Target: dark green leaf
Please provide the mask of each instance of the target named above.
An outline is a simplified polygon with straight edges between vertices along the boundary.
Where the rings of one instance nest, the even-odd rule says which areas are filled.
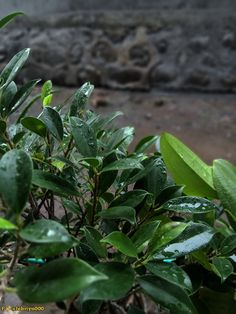
[[[104,274],[108,277],[108,280],[104,281],[97,282],[92,285],[86,289],[82,291],[81,296],[81,302],[84,302],[88,300],[117,300],[125,296],[132,287],[134,279],[134,272],[132,268],[128,265],[123,264],[121,263],[112,262],[108,263],[100,263],[94,267],[96,270]]]
[[[83,84],[81,88],[77,91],[76,92],[73,97],[71,106],[70,111],[70,116],[76,116],[78,112],[80,112],[84,110],[88,99],[93,91],[94,87],[93,85],[88,82],[84,84]]]
[[[212,167],[207,165],[196,155],[186,146],[180,141],[176,138],[170,134],[164,133],[161,137],[161,151],[164,161],[174,178],[176,183],[181,185],[185,185],[184,192],[189,195],[215,198],[216,194],[213,184],[212,173]]]
[[[143,138],[142,138],[136,146],[135,148],[135,152],[138,153],[142,153],[144,152],[156,142],[158,138],[158,136],[148,136]]]
[[[5,67],[1,73],[0,75],[0,79],[3,81],[3,85],[0,88],[1,89],[7,86],[14,78],[18,72],[24,64],[29,56],[30,50],[29,48],[26,48],[16,54]]]
[[[212,261],[213,265],[213,269],[217,275],[221,278],[221,281],[222,283],[233,273],[234,269],[233,265],[232,264],[227,258],[219,257],[213,257]]]
[[[63,124],[59,113],[55,110],[49,107],[45,107],[42,113],[41,117],[40,117],[47,127],[49,132],[59,141],[62,141],[63,137],[63,132],[64,134],[63,128]]]
[[[102,172],[118,170],[133,169],[144,169],[139,159],[131,158],[126,158],[124,159],[120,159],[111,163],[103,168],[102,171]]]
[[[58,255],[69,250],[73,246],[78,244],[77,242],[73,241],[73,239],[69,240],[71,241],[65,242],[57,242],[49,243],[31,244],[28,250],[28,254],[37,258],[42,258],[53,257]]]
[[[144,291],[146,293],[154,300],[156,304],[160,304],[170,310],[170,314],[197,314],[197,311],[188,296],[186,292],[178,286],[168,281],[158,277],[150,275],[146,275],[139,278],[138,281],[141,287]]]
[[[77,215],[79,215],[82,211],[80,205],[79,205],[76,203],[72,201],[65,199],[63,199],[63,205],[69,210],[73,213]]]
[[[44,122],[37,118],[33,117],[26,117],[21,120],[21,124],[26,128],[31,131],[39,135],[40,136],[45,137],[47,133],[47,129],[45,124],[44,123]]]
[[[99,216],[105,219],[120,219],[129,221],[131,224],[135,224],[136,222],[136,216],[135,218],[136,213],[133,207],[127,206],[117,206],[115,207],[111,207],[107,209],[103,210],[98,213]]]
[[[35,267],[28,267],[18,271],[15,275],[14,283],[15,283],[19,297],[25,302],[38,303],[43,303],[59,301],[70,298],[97,281],[106,279],[108,278],[85,262],[79,259],[72,258],[68,259],[62,258],[61,259],[57,259],[45,264],[41,268]]]
[[[75,143],[76,146],[81,155],[85,157],[96,157],[97,153],[97,142],[96,137],[94,132],[85,122],[80,119],[75,117],[71,117],[70,120],[71,130]]]
[[[186,272],[180,267],[173,263],[170,265],[162,263],[154,263],[152,262],[145,265],[145,267],[152,273],[158,277],[159,277],[172,283],[179,286],[183,289],[186,289],[190,291],[192,290],[192,284],[190,279]]]
[[[133,243],[126,235],[121,232],[117,231],[114,231],[101,240],[101,242],[108,243],[115,247],[116,248],[122,253],[128,256],[133,257],[137,257],[137,250]]]
[[[132,190],[120,195],[120,196],[113,201],[111,202],[110,207],[121,206],[130,206],[134,208],[142,202],[145,197],[148,193],[147,191],[143,190]]]
[[[134,306],[130,305],[128,310],[127,314],[146,314],[144,311]]]
[[[32,171],[32,162],[28,154],[21,150],[15,150],[15,149],[5,153],[0,162],[0,192],[4,200],[9,207],[14,213],[19,214],[23,209],[27,201],[31,185]]]
[[[3,28],[4,27],[10,22],[17,16],[21,15],[25,15],[24,14],[23,12],[14,12],[6,16],[0,20],[0,28]]]
[[[99,241],[102,239],[102,235],[97,230],[92,227],[86,226],[88,227],[84,227],[83,229],[85,233],[86,240],[88,244],[93,250],[97,255],[97,256],[105,258],[107,257],[107,251],[105,245]]]
[[[63,225],[53,220],[45,219],[40,219],[28,225],[20,231],[20,236],[25,240],[35,243],[64,243],[71,242],[71,237],[70,235]]]
[[[236,247],[236,234],[231,234],[233,235],[230,235],[226,238],[224,240],[221,245],[220,253],[223,255],[226,255],[232,252]]]
[[[161,206],[162,209],[168,211],[172,211],[182,213],[193,213],[191,214],[198,213],[204,213],[209,211],[213,211],[216,212],[219,210],[217,206],[212,202],[206,199],[199,197],[188,197],[182,196],[184,197],[180,197],[172,199]]]
[[[52,190],[55,194],[65,196],[69,195],[73,195],[77,196],[81,195],[79,193],[73,185],[69,182],[56,175],[40,170],[34,170],[33,173],[32,183],[39,187],[47,189]]]
[[[6,130],[6,122],[2,120],[0,120],[0,135],[4,134]]]
[[[236,176],[236,167],[234,166],[229,162],[228,161],[219,159],[220,160],[215,160],[213,164],[213,176],[214,184],[215,186],[220,199],[224,207],[230,211],[235,217],[236,215],[236,192],[235,188]]]
[[[138,250],[139,252],[141,248],[142,250],[142,246],[149,243],[149,242],[153,237],[156,232],[157,228],[159,227],[160,221],[152,221],[150,222],[149,222],[140,226],[134,234],[131,239],[134,244]]]
[[[214,230],[206,225],[198,223],[189,223],[187,228],[176,238],[152,257],[157,260],[168,258],[174,258],[188,254],[198,250],[208,245],[212,239],[215,233]]]
[[[107,191],[108,189],[112,184],[115,181],[118,171],[112,171],[108,172],[105,172],[100,174],[99,178],[98,189],[98,195],[100,195]],[[103,165],[104,167],[108,165],[114,161],[117,160],[117,157],[115,153],[113,152],[104,158],[103,163]]]
[[[0,112],[2,117],[4,117],[11,111],[12,101],[17,92],[17,87],[14,81],[13,81],[3,90],[2,94],[0,106]]]

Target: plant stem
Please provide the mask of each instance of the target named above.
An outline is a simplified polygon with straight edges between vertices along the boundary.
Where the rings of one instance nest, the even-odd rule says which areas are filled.
[[[97,197],[98,191],[99,177],[97,173],[95,173],[94,177],[94,181],[93,198],[93,207],[92,212],[91,225],[95,224],[94,223],[95,216],[96,214],[97,207],[98,195]]]

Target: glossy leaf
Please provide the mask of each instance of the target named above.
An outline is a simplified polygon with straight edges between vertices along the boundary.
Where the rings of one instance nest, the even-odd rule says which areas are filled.
[[[21,124],[26,128],[31,131],[39,135],[40,136],[45,137],[47,133],[47,129],[45,124],[44,123],[44,122],[37,118],[33,117],[26,117],[21,120]]]
[[[84,84],[83,84],[81,88],[77,91],[76,92],[73,97],[70,109],[70,116],[76,116],[78,112],[83,111],[85,108],[87,101],[94,89],[94,86],[88,82]]]
[[[45,107],[41,116],[40,117],[47,127],[49,132],[59,141],[62,141],[63,137],[63,132],[64,134],[63,128],[63,124],[60,115],[57,111],[52,108],[48,107]]]
[[[181,287],[159,277],[159,278],[155,276],[151,275],[146,275],[139,278],[138,281],[143,291],[149,295],[153,300],[156,304],[160,304],[165,307],[169,309],[171,314],[197,314],[197,311],[189,298],[187,294]]]
[[[24,240],[35,243],[62,243],[71,242],[71,237],[67,230],[65,229],[63,225],[53,220],[45,219],[41,219],[39,220],[34,221],[36,222],[31,223],[25,227],[20,231],[20,235]]]
[[[120,263],[114,262],[109,263],[100,263],[95,266],[96,270],[104,274],[108,277],[108,280],[104,281],[97,282],[92,285],[86,289],[82,291],[81,296],[81,303],[90,300],[117,300],[125,296],[132,287],[134,279],[134,272],[132,268],[128,265]]]
[[[158,277],[161,278],[181,287],[182,289],[186,289],[190,291],[192,290],[192,284],[190,279],[186,272],[180,267],[173,263],[170,265],[162,263],[155,263],[151,262],[145,265],[145,267],[152,273]]]
[[[222,255],[226,255],[232,252],[236,247],[236,234],[231,234],[233,235],[230,235],[226,238],[224,240],[221,245],[220,252]]]
[[[75,142],[76,147],[82,156],[87,157],[96,157],[97,153],[97,140],[94,132],[84,121],[80,119],[75,117],[70,117],[71,132]]]
[[[184,197],[180,197],[172,199],[161,206],[162,209],[168,211],[172,211],[182,213],[189,213],[193,214],[198,213],[204,213],[209,211],[213,211],[216,212],[219,210],[217,206],[212,202],[206,199],[198,197],[188,197],[182,196]]]
[[[104,280],[108,278],[85,262],[79,259],[71,258],[70,259],[60,258],[47,263],[41,267],[27,267],[17,272],[16,271],[14,282],[16,286],[18,295],[24,302],[37,303],[43,303],[61,301],[69,298],[77,294],[82,290],[99,280]]]
[[[224,207],[230,211],[235,217],[236,215],[236,191],[235,187],[236,177],[236,167],[229,162],[228,161],[219,159],[220,160],[215,160],[213,164],[213,176],[214,184],[216,188],[218,195]]]
[[[4,27],[16,17],[20,15],[24,15],[24,13],[22,12],[14,12],[6,16],[0,20],[0,28],[3,28]]]
[[[180,222],[170,222],[161,226],[156,232],[150,242],[148,246],[148,255],[152,255],[156,251],[163,246],[167,244],[179,236],[188,226],[188,224]]]
[[[102,239],[102,235],[94,228],[88,226],[83,228],[85,234],[86,240],[88,244],[93,250],[96,254],[96,255],[100,257],[105,258],[107,257],[107,251],[105,246],[103,242],[102,244],[100,241]]]
[[[144,190],[140,190],[136,189],[138,190],[132,190],[122,194],[113,201],[110,203],[110,207],[121,206],[130,206],[134,208],[142,202],[145,197],[148,193],[148,192]]]
[[[138,153],[142,153],[144,152],[149,148],[157,141],[158,137],[159,136],[149,136],[142,138],[136,146],[135,148],[135,152]]]
[[[12,105],[12,101],[17,92],[17,87],[14,81],[10,82],[7,87],[3,90],[1,99],[0,108],[0,112],[2,117],[8,116],[7,115],[11,110]]]
[[[212,262],[214,267],[213,268],[213,269],[218,276],[220,276],[221,280],[221,282],[223,282],[233,273],[234,269],[233,265],[232,264],[227,258],[217,257],[213,257]]]
[[[105,219],[119,219],[126,220],[132,224],[135,224],[136,222],[136,216],[135,218],[136,213],[133,207],[127,206],[117,206],[115,207],[111,207],[107,209],[103,210],[98,213],[98,217],[99,216]]]
[[[111,163],[103,168],[102,171],[102,172],[118,170],[133,169],[144,169],[144,168],[140,162],[140,160],[138,159],[131,158],[128,158],[124,159],[120,159]]]
[[[186,146],[180,141],[176,138],[170,134],[164,133],[161,137],[161,151],[164,161],[174,178],[176,184],[185,185],[184,192],[189,195],[199,196],[206,197],[215,198],[216,194],[213,183],[212,174],[212,167],[207,165],[195,154]]]
[[[28,254],[37,258],[42,258],[53,257],[65,252],[75,245],[78,245],[78,242],[73,241],[73,239],[69,240],[71,241],[66,242],[62,242],[42,243],[35,243],[31,244],[28,250]]]
[[[7,230],[11,230],[18,229],[16,228],[18,227],[9,221],[1,217],[0,218],[0,229]]]
[[[7,205],[15,214],[19,214],[23,210],[28,199],[28,196],[30,191],[32,175],[32,162],[28,154],[21,150],[14,149],[6,153],[2,158],[0,162],[0,192],[3,198]]]
[[[116,248],[122,253],[130,257],[137,257],[137,250],[133,243],[126,235],[121,232],[117,231],[114,231],[101,240],[101,242],[108,243],[115,247]]]
[[[30,51],[30,49],[28,48],[26,48],[16,54],[5,67],[2,72],[1,71],[0,77],[3,81],[3,84],[0,88],[1,89],[5,87],[11,82],[22,67],[26,61],[29,55]]]
[[[168,258],[174,258],[188,254],[201,249],[208,245],[212,239],[215,233],[214,230],[206,225],[198,223],[189,223],[187,228],[176,238],[172,242],[168,243],[165,247],[161,249],[158,253],[154,254],[153,258],[157,260]]]
[[[45,189],[52,190],[55,194],[63,196],[63,195],[67,196],[68,195],[74,195],[79,196],[80,194],[79,193],[73,185],[69,182],[56,175],[40,170],[34,170],[33,172],[32,183],[35,185]]]
[[[156,232],[157,228],[159,227],[160,221],[153,221],[149,222],[140,226],[131,238],[132,241],[138,250],[138,251],[143,248],[141,247],[145,244],[147,245],[149,242],[153,237]]]

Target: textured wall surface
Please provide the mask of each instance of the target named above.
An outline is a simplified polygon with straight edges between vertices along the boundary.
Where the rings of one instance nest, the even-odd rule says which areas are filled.
[[[78,86],[87,79],[98,86],[104,86],[112,88],[146,89],[155,88],[166,90],[187,90],[220,91],[224,92],[236,90],[236,15],[235,11],[236,1],[228,0],[223,1],[215,0],[204,1],[198,0],[147,1],[133,0],[121,1],[111,0],[108,7],[105,0],[72,1],[47,1],[47,7],[43,6],[44,1],[36,2],[41,4],[37,11],[31,6],[34,1],[22,0],[21,5],[28,9],[29,16],[20,18],[8,28],[1,31],[0,36],[0,62],[1,68],[10,57],[22,48],[29,46],[32,50],[30,60],[22,75],[26,78],[36,78],[51,79],[59,85]],[[20,9],[20,1],[8,1],[9,8]]]

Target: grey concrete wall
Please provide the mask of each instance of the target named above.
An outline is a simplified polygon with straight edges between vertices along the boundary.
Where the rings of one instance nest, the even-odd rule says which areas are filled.
[[[24,78],[31,78],[40,77],[44,79],[51,79],[59,85],[78,86],[87,79],[96,85],[114,88],[145,89],[156,88],[168,90],[236,91],[236,12],[232,9],[236,7],[236,1],[230,0],[187,0],[158,1],[150,0],[109,1],[97,0],[78,1],[28,0],[8,0],[8,7],[14,4],[14,8],[24,10],[24,4],[28,9],[29,17],[19,17],[14,24],[0,32],[0,66],[4,65],[11,55],[25,47],[31,47],[32,51],[28,65],[23,71]],[[132,7],[136,10],[126,10]],[[33,2],[35,7],[33,11]]]

